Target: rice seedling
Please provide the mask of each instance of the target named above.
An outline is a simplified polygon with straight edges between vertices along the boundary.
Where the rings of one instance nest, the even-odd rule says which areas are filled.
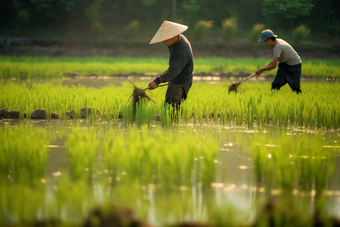
[[[58,57],[14,57],[0,56],[0,78],[5,79],[18,78],[23,79],[46,78],[56,78],[91,75],[94,74],[101,76],[120,75],[133,75],[137,76],[141,73],[156,73],[163,72],[168,63],[168,58],[118,58],[98,57],[80,58]],[[261,58],[235,58],[231,59],[219,58],[195,58],[195,72],[215,72],[226,73],[230,72],[235,73],[242,71],[251,73],[267,63],[269,59]],[[314,59],[303,61],[302,76],[309,76],[319,78],[326,78],[328,77],[339,78],[339,60],[329,60]],[[264,75],[270,73],[275,74],[276,70],[264,72]]]
[[[277,189],[281,191],[283,197],[291,197],[292,193],[304,192],[309,190],[313,197],[315,196],[316,200],[321,201],[314,208],[316,213],[319,213],[324,207],[323,193],[331,179],[335,168],[334,157],[339,154],[340,150],[335,146],[325,146],[334,142],[320,134],[306,134],[294,136],[290,133],[282,134],[276,138],[255,135],[252,153],[256,176],[257,181],[270,190]]]
[[[163,187],[186,187],[199,183],[205,186],[209,185],[214,181],[216,152],[218,151],[217,143],[211,137],[203,135],[205,142],[203,143],[188,132],[184,131],[177,131],[177,129],[172,130],[168,133],[161,131],[150,132],[147,127],[143,126],[140,132],[131,128],[126,131],[110,131],[108,140],[102,144],[105,148],[105,159],[107,163],[107,168],[112,174],[112,179],[125,180],[129,180],[142,179],[142,184],[154,184]]]
[[[47,120],[52,112],[58,113],[61,119],[87,119],[92,123],[99,121],[105,121],[117,123],[121,112],[123,113],[125,124],[137,123],[139,125],[154,123],[154,115],[160,115],[162,126],[169,126],[173,123],[192,122],[196,124],[204,124],[217,123],[221,124],[232,123],[239,125],[247,124],[250,129],[255,125],[271,125],[285,126],[292,124],[300,127],[338,129],[340,121],[340,107],[338,103],[338,97],[340,96],[338,83],[302,83],[303,94],[298,96],[290,90],[288,86],[283,87],[280,91],[270,91],[270,85],[263,83],[247,83],[243,85],[244,92],[233,94],[228,94],[228,83],[222,83],[218,85],[195,83],[190,91],[188,99],[182,104],[178,117],[173,117],[171,108],[164,105],[164,99],[165,91],[161,89],[156,89],[149,95],[156,103],[143,101],[136,105],[136,117],[133,116],[133,103],[129,101],[131,88],[129,83],[124,83],[122,87],[107,86],[100,89],[82,87],[67,87],[49,84],[33,84],[30,89],[25,85],[10,83],[0,85],[1,92],[0,99],[0,109],[5,108],[9,110],[19,110],[22,119],[25,111],[28,119],[34,110],[41,107],[47,111]],[[84,110],[91,107],[91,113]]]
[[[153,223],[163,225],[184,221],[200,221],[210,223],[253,226],[252,221],[264,222],[269,218],[273,218],[280,224],[285,223],[283,217],[300,217],[299,222],[305,225],[313,221],[308,210],[312,205],[304,207],[299,204],[301,200],[310,201],[310,196],[300,197],[291,193],[314,193],[315,211],[321,211],[327,217],[328,212],[325,208],[324,191],[330,183],[330,179],[334,174],[334,156],[340,153],[339,146],[332,146],[339,137],[338,133],[330,130],[319,132],[298,129],[294,126],[286,128],[270,126],[255,130],[249,130],[245,127],[224,127],[220,125],[213,127],[203,119],[201,124],[171,124],[168,128],[151,127],[143,123],[142,127],[131,124],[126,127],[120,128],[105,124],[94,124],[90,122],[61,121],[65,131],[59,129],[60,125],[47,128],[35,128],[29,120],[26,127],[22,125],[13,128],[1,126],[0,145],[6,140],[12,140],[8,154],[1,151],[0,161],[8,160],[12,154],[24,156],[26,151],[39,146],[46,147],[45,141],[50,141],[56,138],[53,128],[58,129],[62,135],[67,137],[65,144],[68,156],[66,169],[61,169],[58,175],[44,174],[43,168],[36,172],[32,170],[35,166],[25,166],[24,162],[20,162],[22,170],[29,171],[35,174],[24,176],[33,182],[19,180],[9,181],[1,161],[1,175],[6,179],[0,183],[0,220],[6,225],[28,226],[41,222],[50,223],[54,220],[57,226],[81,226],[89,211],[98,204],[104,207],[123,204],[134,209],[138,216]],[[250,204],[254,209],[238,209],[242,206],[234,206],[231,199],[236,191],[230,191],[224,182],[228,181],[223,174],[219,174],[217,170],[221,162],[228,161],[218,157],[219,152],[228,152],[240,156],[248,153],[255,171],[256,181],[249,183],[248,189],[243,189],[252,195]],[[268,197],[281,197],[286,203],[279,207],[275,216],[266,216],[260,213],[254,218],[255,201],[261,198],[258,191],[259,187],[264,187]],[[242,106],[253,105],[263,99],[263,95],[246,102],[240,99]],[[14,149],[15,145],[13,138],[33,140],[20,144],[20,152]],[[227,144],[233,151],[221,150],[221,144]],[[183,105],[183,109],[191,105],[188,99]],[[292,211],[284,215],[288,204]],[[271,194],[271,189],[279,191],[275,196]],[[210,105],[210,101],[201,100]],[[221,213],[222,208],[227,210]],[[35,150],[35,155],[40,152]],[[257,188],[256,192],[251,190]]]
[[[146,100],[154,102],[145,92],[143,89],[136,87],[137,86],[133,83],[131,83],[133,86],[133,91],[131,96],[129,97],[132,99],[133,113],[133,119],[134,121],[136,117],[137,106],[138,103],[139,107],[139,110],[143,110],[143,108],[139,105],[144,105],[138,102],[143,100],[141,99],[146,99]],[[138,116],[142,116],[140,115],[143,113],[139,112],[139,115],[137,115]],[[137,122],[139,122],[138,120]]]
[[[1,175],[0,182],[15,181],[24,181],[33,182],[39,180],[44,177],[48,152],[48,140],[43,130],[37,129],[31,129],[25,126],[20,126],[12,128],[6,126],[0,128],[0,142],[1,146],[0,159],[0,173]]]
[[[75,180],[78,180],[86,178],[91,181],[98,149],[99,142],[96,138],[95,132],[92,130],[86,131],[82,131],[74,130],[69,136],[68,140],[66,144],[67,150],[67,154],[70,172],[70,176]]]

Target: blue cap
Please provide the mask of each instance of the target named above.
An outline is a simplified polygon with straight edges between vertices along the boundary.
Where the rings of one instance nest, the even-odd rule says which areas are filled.
[[[262,31],[260,39],[259,38],[258,42],[262,42],[272,37],[277,37],[277,35],[274,35],[273,31],[269,29],[264,30]]]

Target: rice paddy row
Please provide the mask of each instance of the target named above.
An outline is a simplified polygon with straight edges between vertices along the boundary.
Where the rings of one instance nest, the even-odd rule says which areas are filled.
[[[48,226],[83,226],[83,222],[89,211],[98,204],[104,207],[121,204],[133,208],[141,219],[155,222],[162,225],[185,220],[202,221],[207,222],[211,225],[228,226],[257,226],[269,223],[272,218],[281,224],[283,219],[291,225],[299,221],[303,227],[314,225],[312,217],[321,218],[328,223],[332,221],[326,207],[327,192],[335,169],[334,156],[340,154],[337,138],[326,133],[302,132],[293,135],[284,129],[280,135],[273,129],[268,128],[266,133],[254,130],[246,140],[242,130],[231,131],[223,128],[215,129],[211,128],[204,132],[188,127],[180,127],[165,131],[160,128],[153,128],[149,126],[121,128],[109,127],[105,125],[93,126],[83,128],[78,124],[71,123],[70,128],[62,128],[57,135],[55,128],[33,128],[28,125],[11,127],[5,126],[0,128],[0,140],[2,148],[0,154],[0,215],[2,224],[13,226],[27,226],[46,221]],[[290,220],[284,207],[273,210],[275,215],[258,213],[256,218],[251,219],[249,211],[238,211],[237,207],[226,205],[229,196],[234,193],[223,174],[216,174],[218,166],[224,161],[218,157],[218,151],[227,152],[221,145],[228,142],[227,147],[229,151],[250,160],[249,168],[254,168],[256,182],[248,186],[249,190],[263,195],[267,199],[272,197],[272,193],[290,209],[289,216],[299,218]],[[66,137],[65,150],[67,161],[66,169],[47,174],[45,170],[49,149],[47,145],[54,139]],[[306,207],[310,198],[309,193],[313,196],[314,203],[313,210],[309,211]],[[305,204],[301,206],[302,199]]]
[[[189,97],[181,106],[181,116],[171,117],[172,109],[164,104],[165,88],[157,88],[150,94],[155,103],[142,99],[137,106],[137,112],[134,120],[131,96],[133,86],[129,83],[124,83],[121,87],[109,86],[99,89],[73,86],[69,87],[49,84],[33,84],[31,88],[23,84],[6,83],[0,85],[0,109],[19,110],[19,119],[31,119],[32,112],[41,107],[46,110],[46,119],[50,119],[52,112],[57,113],[61,119],[69,119],[71,114],[73,119],[81,119],[81,108],[84,112],[83,116],[91,122],[98,121],[117,122],[119,117],[123,117],[126,124],[136,123],[140,125],[153,123],[156,115],[160,116],[161,125],[168,126],[175,122],[196,124],[215,123],[223,125],[233,123],[237,125],[247,124],[250,129],[254,124],[261,125],[271,125],[285,126],[292,124],[299,126],[333,129],[338,129],[340,125],[340,107],[339,103],[340,91],[340,83],[303,83],[301,88],[303,93],[299,95],[291,91],[288,85],[284,86],[280,91],[271,91],[268,83],[246,83],[241,86],[244,92],[228,94],[228,83],[222,83],[217,85],[198,83],[194,83],[189,93]],[[92,108],[92,115],[84,109]],[[147,86],[141,83],[136,86],[143,87]]]
[[[113,76],[119,74],[132,72],[136,74],[141,73],[161,73],[167,68],[168,62],[168,58],[119,58],[97,57],[83,58],[53,57],[10,57],[0,56],[0,79],[5,79],[18,78],[22,79],[45,78],[60,78],[72,75],[88,75]],[[237,73],[241,71],[250,73],[254,72],[261,67],[268,64],[270,59],[259,58],[255,59],[241,58],[230,59],[216,58],[197,58],[195,61],[195,73],[203,72],[210,73],[216,72],[223,73]],[[340,60],[315,60],[303,60],[302,75],[318,78],[340,78]],[[270,73],[275,74],[277,69],[269,72],[265,72],[264,74]]]

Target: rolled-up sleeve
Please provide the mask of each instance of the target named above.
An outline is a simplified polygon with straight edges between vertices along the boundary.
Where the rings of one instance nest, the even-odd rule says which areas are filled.
[[[178,76],[185,66],[187,62],[187,57],[183,54],[179,53],[174,56],[172,61],[170,62],[169,67],[166,71],[154,80],[155,83],[157,83],[157,85],[163,82],[167,82],[172,80]]]

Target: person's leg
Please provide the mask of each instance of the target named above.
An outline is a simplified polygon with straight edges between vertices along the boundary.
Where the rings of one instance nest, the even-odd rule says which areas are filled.
[[[278,70],[273,82],[272,83],[272,88],[270,89],[275,90],[280,90],[281,87],[287,83],[286,79],[285,78],[285,69],[282,64],[284,63],[279,63],[278,68]]]
[[[287,81],[292,90],[298,94],[302,92],[300,88],[301,70],[301,64],[298,65],[290,66],[288,71],[289,71],[286,77],[287,79]]]
[[[180,85],[174,84],[170,84],[168,87],[165,98],[165,102],[166,102],[170,104],[175,104],[180,105],[182,97],[183,97],[184,90]]]
[[[297,93],[297,94],[302,93],[301,89],[300,88],[300,84],[290,84],[289,82],[289,85],[293,91]]]
[[[185,97],[184,96],[185,92],[183,87],[181,85],[175,84],[170,84],[168,87],[165,98],[165,102],[169,104],[171,104],[174,109],[174,111],[179,111],[180,109],[181,100]]]

